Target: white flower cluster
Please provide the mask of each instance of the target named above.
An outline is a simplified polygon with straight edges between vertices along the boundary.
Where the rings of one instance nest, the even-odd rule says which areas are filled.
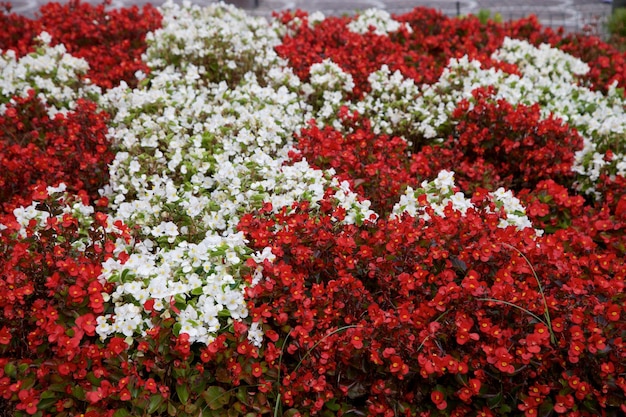
[[[576,84],[579,77],[588,73],[590,68],[586,63],[558,49],[554,48],[547,44],[542,44],[537,48],[525,41],[506,37],[500,49],[493,54],[493,58],[502,61],[516,64],[524,76],[530,77],[536,80],[550,79],[555,83],[559,85],[567,83]]]
[[[162,317],[170,317],[176,307],[180,311],[177,315],[177,331],[189,334],[191,340],[208,344],[221,326],[219,318],[226,310],[232,319],[242,319],[248,315],[242,294],[232,274],[238,275],[245,244],[242,234],[238,233],[224,237],[216,234],[208,235],[197,244],[182,241],[170,250],[161,249],[156,242],[147,239],[135,245],[135,249],[124,265],[112,260],[107,261],[103,266],[103,277],[119,284],[110,299],[115,305],[115,313],[99,317],[97,331],[102,339],[117,332],[129,337],[138,332],[143,334],[153,323],[143,313],[143,304],[149,300],[154,300],[153,309],[162,313]],[[128,302],[131,296],[137,303]]]
[[[222,5],[200,9],[195,6],[168,6],[163,9],[165,26],[152,37],[146,57],[159,57],[160,61],[150,59],[152,72],[139,89],[131,90],[126,85],[110,90],[101,101],[115,116],[108,135],[119,150],[110,168],[110,183],[102,192],[111,200],[111,208],[124,223],[141,228],[140,243],[127,247],[130,257],[124,264],[110,259],[104,267],[102,278],[119,284],[111,299],[115,306],[113,313],[99,318],[97,331],[102,339],[118,333],[128,336],[143,333],[153,324],[144,305],[147,300],[155,300],[154,307],[162,316],[176,318],[175,330],[189,334],[191,342],[208,343],[231,321],[247,317],[242,272],[245,258],[273,259],[271,252],[251,253],[237,227],[241,215],[270,202],[276,211],[306,199],[315,208],[328,187],[335,187],[337,204],[347,209],[346,222],[360,222],[374,216],[367,201],[359,202],[355,194],[332,178],[333,173],[312,169],[306,161],[288,163],[293,137],[311,117],[310,109],[298,95],[303,85],[281,61],[262,48],[271,49],[278,41],[274,32],[260,29],[255,19],[243,17],[240,12]],[[215,51],[210,59],[217,59],[218,51],[241,51],[254,46],[254,65],[235,79],[235,71],[220,74],[217,80],[202,68],[205,51]],[[216,21],[232,23],[237,29],[214,36],[210,30]],[[260,343],[259,329],[248,334],[252,343]],[[254,272],[254,281],[261,279],[261,270]],[[186,47],[176,46],[183,40]]]
[[[410,25],[401,23],[393,19],[387,11],[379,9],[375,9],[368,9],[359,14],[356,18],[349,23],[347,27],[351,32],[359,34],[365,34],[369,32],[371,28],[376,35],[386,35],[392,32],[398,31],[402,25],[406,26],[409,32],[412,32]]]
[[[143,58],[153,70],[163,70],[170,66],[174,67],[178,75],[191,72],[203,82],[226,81],[231,85],[236,84],[242,74],[253,72],[259,75],[276,64],[278,57],[273,48],[279,43],[279,38],[264,18],[254,18],[234,6],[221,2],[202,7],[184,1],[182,6],[169,0],[160,8],[163,15],[162,28],[148,34],[146,39],[150,47]]]
[[[336,117],[340,108],[347,100],[348,96],[353,90],[355,86],[352,76],[348,73],[344,72],[341,67],[328,58],[319,63],[313,64],[309,71],[310,76],[308,84],[303,84],[302,88],[309,102],[312,106],[315,117],[320,127],[330,121],[336,121]]]
[[[368,79],[371,89],[359,102],[354,105],[354,109],[371,121],[374,133],[406,137],[411,132],[419,131],[423,120],[428,120],[428,115],[419,104],[421,95],[419,87],[409,78],[405,78],[398,69],[392,74],[387,65],[383,65],[378,71],[371,73]]]
[[[440,217],[445,217],[445,209],[450,203],[453,210],[457,211],[464,215],[468,209],[476,207],[461,191],[455,191],[454,172],[442,170],[434,181],[423,181],[420,188],[416,189],[408,187],[398,203],[394,205],[391,216],[393,218],[399,218],[405,213],[417,218],[421,218],[427,221],[431,219],[430,215],[426,212],[425,207],[418,202],[420,196],[425,195],[429,206],[433,209],[435,214]],[[499,187],[499,189],[489,194],[496,206],[496,210],[505,213],[505,217],[500,220],[499,227],[504,228],[514,226],[519,229],[532,228],[532,224],[526,215],[525,209],[518,199],[514,197],[512,192]],[[539,229],[538,234],[543,233]]]
[[[289,23],[289,26],[283,24],[280,19],[273,19],[269,22],[270,26],[281,39],[286,36],[290,36],[291,37],[296,36],[298,30],[301,30],[304,22],[301,18],[293,16]],[[307,19],[308,23],[308,28],[312,30],[321,22],[322,22],[327,18],[322,11],[316,11],[308,15]]]
[[[331,184],[332,185],[337,188],[334,198],[338,201],[338,205],[346,210],[347,215],[343,223],[352,224],[361,224],[366,221],[373,222],[377,221],[378,215],[374,211],[370,210],[371,201],[367,200],[359,201],[356,194],[350,190],[350,184],[346,181],[342,181],[340,184],[337,178],[333,178]]]
[[[532,224],[526,215],[526,210],[519,200],[513,194],[511,190],[506,190],[501,187],[495,191],[489,193],[496,205],[497,210],[506,213],[506,219],[501,219],[499,223],[499,228],[505,228],[512,225],[519,229],[532,228]],[[543,230],[539,229],[534,229],[538,236],[543,234]]]
[[[313,64],[309,70],[310,76],[309,82],[312,88],[316,91],[341,91],[352,92],[355,85],[352,77],[350,74],[346,73],[336,64],[332,60],[327,58],[320,63]]]
[[[6,104],[13,101],[13,96],[24,97],[28,95],[29,90],[34,90],[41,101],[49,105],[49,115],[52,119],[57,112],[65,113],[69,110],[74,109],[78,98],[86,97],[96,101],[100,94],[100,88],[91,84],[83,77],[89,68],[88,63],[83,59],[74,57],[67,53],[65,46],[61,44],[50,46],[51,38],[47,32],[42,32],[37,39],[40,44],[36,51],[20,58],[11,49],[0,54],[0,115],[6,111]]]

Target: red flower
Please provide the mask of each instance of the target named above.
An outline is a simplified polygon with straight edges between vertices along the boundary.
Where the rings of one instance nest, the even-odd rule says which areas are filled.
[[[242,355],[247,355],[251,349],[251,348],[250,344],[246,341],[239,343],[237,347],[237,352]]]
[[[85,397],[91,404],[95,404],[101,401],[106,395],[105,391],[100,387],[99,387],[94,391],[86,392]]]
[[[253,363],[252,366],[252,375],[258,378],[262,376],[263,371],[262,366],[258,363]]]
[[[181,333],[175,340],[174,350],[177,352],[185,359],[190,356],[191,352],[191,344],[189,340],[189,334],[185,333]]]
[[[557,395],[556,397],[556,401],[554,405],[554,410],[558,413],[563,414],[561,413],[566,413],[574,405],[574,401],[572,396],[568,394],[569,395]]]
[[[124,401],[128,401],[132,399],[131,394],[129,390],[125,388],[121,390],[119,394],[120,400]]]
[[[620,320],[620,315],[622,308],[620,305],[614,304],[609,304],[608,308],[606,312],[606,317],[609,321],[616,322]]]
[[[490,359],[490,363],[492,363],[501,371],[507,373],[512,373],[516,370],[512,363],[514,358],[505,347],[499,347],[495,349],[494,356]]]
[[[396,355],[392,355],[390,359],[391,363],[389,368],[391,372],[395,374],[400,373],[399,377],[401,378],[402,376],[407,374],[409,370],[407,365],[403,362],[402,358]]]
[[[114,337],[109,340],[107,347],[107,354],[111,356],[115,356],[119,355],[126,350],[128,346],[124,339],[119,337]]]
[[[77,326],[90,336],[95,336],[96,321],[95,316],[90,313],[84,315],[77,318],[75,322]]]
[[[356,349],[362,349],[363,347],[363,342],[362,338],[360,334],[357,334],[353,335],[350,342],[352,346]]]
[[[436,406],[438,410],[443,410],[447,408],[446,396],[445,395],[442,391],[436,389],[432,391],[430,396],[432,401]]]
[[[12,338],[9,328],[7,326],[3,326],[0,330],[0,344],[7,345],[11,342],[11,338]]]
[[[153,378],[149,378],[144,382],[144,386],[147,390],[153,394],[156,394],[158,390],[157,385],[154,379]]]
[[[26,390],[19,390],[18,397],[21,402],[17,405],[17,409],[21,410],[25,410],[28,414],[32,415],[37,412],[37,406],[39,402],[36,398],[34,389],[30,389]]]
[[[60,375],[64,375],[66,376],[68,375],[76,369],[76,366],[72,363],[62,363],[58,365],[57,369]]]

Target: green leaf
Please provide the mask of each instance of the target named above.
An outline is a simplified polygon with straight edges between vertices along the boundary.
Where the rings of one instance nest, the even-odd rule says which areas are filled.
[[[130,270],[128,269],[124,269],[121,274],[120,278],[120,282],[123,283],[127,282],[126,279],[129,274],[130,274]]]
[[[224,309],[218,312],[218,317],[230,317],[231,315],[230,310],[226,309]]]
[[[12,378],[15,378],[16,374],[16,368],[14,364],[10,362],[5,365],[4,370],[5,374]]]
[[[186,385],[176,385],[176,391],[179,398],[183,404],[187,403],[189,397],[189,393]]]
[[[248,402],[248,393],[246,389],[242,387],[241,387],[237,390],[236,397],[236,398],[244,404]]]
[[[487,400],[487,402],[490,408],[492,408],[492,409],[498,406],[503,400],[503,396],[501,392],[497,395]]]
[[[41,410],[45,410],[49,408],[55,404],[58,401],[57,398],[49,398],[40,400],[36,407]]]
[[[72,395],[78,399],[81,400],[85,400],[85,392],[83,388],[77,385],[72,388]]]
[[[228,409],[227,413],[227,417],[240,417],[240,407],[232,407]],[[239,404],[238,402],[237,404]]]
[[[163,404],[164,400],[162,396],[158,394],[156,395],[152,395],[150,398],[149,404],[148,406],[147,413],[151,415],[155,413],[159,407]]]
[[[86,378],[92,385],[96,386],[100,386],[100,380],[99,378],[95,376],[93,372],[89,372],[91,373],[87,374]]]
[[[31,388],[35,385],[35,378],[33,377],[30,377],[23,379],[22,387],[20,387],[24,390],[27,390]]]
[[[45,391],[40,394],[40,398],[43,399],[56,398],[56,394],[54,392],[50,391]]]
[[[185,405],[184,411],[189,415],[197,415],[198,408],[195,404],[191,403],[189,403]]]
[[[113,415],[113,417],[126,417],[130,415],[130,413],[125,409],[118,409]]]
[[[206,402],[208,407],[212,410],[217,410],[222,408],[230,402],[230,393],[223,388],[218,386],[211,386],[201,394]]]
[[[329,410],[333,411],[337,411],[341,408],[340,405],[337,404],[335,399],[334,398],[329,401],[326,402],[325,405]]]

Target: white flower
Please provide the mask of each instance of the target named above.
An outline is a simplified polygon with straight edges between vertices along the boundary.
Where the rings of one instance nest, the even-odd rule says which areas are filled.
[[[452,208],[457,211],[460,211],[464,215],[468,209],[474,207],[474,206],[469,199],[465,198],[465,195],[461,192],[457,192],[448,199],[452,202]]]
[[[454,172],[451,171],[441,170],[438,175],[434,182],[435,187],[445,193],[453,189],[455,185],[454,180]]]
[[[349,30],[355,33],[362,34],[368,33],[368,32],[372,26],[376,35],[385,35],[391,32],[397,31],[401,27],[400,23],[392,19],[390,15],[387,11],[379,9],[368,9],[357,16],[357,18],[350,22],[347,26]],[[407,26],[410,30],[410,26]]]
[[[39,36],[35,39],[41,41],[43,44],[48,45],[50,44],[52,40],[51,36],[48,32],[44,31],[43,31],[38,35]]]
[[[48,195],[49,194],[61,193],[65,191],[67,187],[66,186],[64,183],[59,183],[59,184],[57,187],[49,186],[47,188]]]
[[[258,322],[253,322],[248,330],[248,341],[255,346],[260,347],[262,343],[263,339],[263,332]]]

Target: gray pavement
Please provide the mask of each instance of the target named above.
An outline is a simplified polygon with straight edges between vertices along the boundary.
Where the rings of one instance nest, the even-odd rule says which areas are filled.
[[[321,11],[327,15],[351,14],[355,11],[371,8],[383,9],[393,13],[407,12],[418,6],[424,6],[437,9],[449,16],[476,14],[482,9],[487,9],[502,16],[504,20],[518,19],[534,13],[544,25],[554,27],[562,26],[568,31],[581,31],[586,27],[591,27],[594,33],[603,34],[603,26],[611,12],[611,4],[600,0],[439,0],[232,0],[226,1],[245,9],[252,15],[270,17],[273,10],[300,9],[308,11]],[[9,0],[13,5],[13,12],[33,17],[40,6],[49,0]],[[150,2],[155,5],[161,4],[166,0],[113,0],[112,7],[116,8],[135,4],[140,5]],[[192,0],[192,3],[203,5],[216,2],[213,0]],[[96,5],[101,0],[85,0]],[[66,0],[59,0],[62,4]]]

